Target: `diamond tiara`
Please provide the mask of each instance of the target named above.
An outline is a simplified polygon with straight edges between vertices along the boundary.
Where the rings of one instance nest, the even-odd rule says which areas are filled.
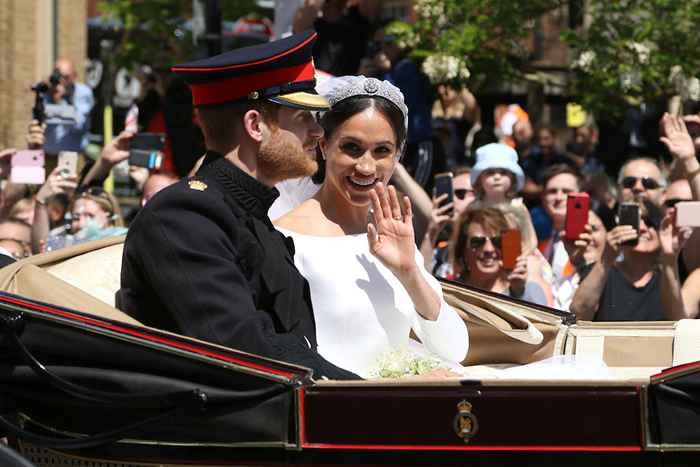
[[[407,120],[408,109],[404,102],[403,95],[399,89],[388,81],[374,78],[368,78],[364,76],[341,76],[343,77],[333,78],[327,89],[322,92],[329,102],[331,108],[340,102],[349,98],[358,96],[367,97],[381,97],[389,101],[397,107],[402,113],[405,128],[407,129],[408,125],[408,118]]]

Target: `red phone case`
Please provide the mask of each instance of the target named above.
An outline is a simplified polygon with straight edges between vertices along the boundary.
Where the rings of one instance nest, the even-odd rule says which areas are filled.
[[[585,232],[585,227],[588,222],[589,216],[590,199],[588,193],[570,193],[567,198],[565,229],[566,233],[565,238],[569,240],[578,240],[581,234]]]
[[[511,229],[502,233],[502,247],[501,251],[502,257],[503,268],[509,270],[514,269],[518,258],[521,253],[521,234],[519,230]]]

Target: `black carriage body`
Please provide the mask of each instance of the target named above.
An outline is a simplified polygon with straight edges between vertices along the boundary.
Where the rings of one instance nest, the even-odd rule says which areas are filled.
[[[628,458],[643,466],[695,457],[693,452],[668,452],[700,449],[696,365],[688,365],[653,376],[649,385],[610,381],[587,381],[578,383],[456,380],[401,382],[315,382],[310,370],[148,328],[126,324],[1,293],[2,343],[0,397],[3,421],[20,425],[22,431],[11,436],[19,450],[77,459],[98,459],[104,462],[181,465],[458,465],[475,462],[558,465],[573,458],[583,463],[615,463]],[[92,446],[90,440],[110,432],[120,433],[119,438]],[[46,375],[33,367],[21,347],[45,367]],[[124,427],[152,420],[141,427],[121,432]],[[41,443],[52,447],[47,451],[36,451]]]

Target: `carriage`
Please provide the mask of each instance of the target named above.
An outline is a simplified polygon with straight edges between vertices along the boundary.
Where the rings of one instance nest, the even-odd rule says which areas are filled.
[[[598,465],[630,459],[641,465],[688,464],[700,447],[700,327],[694,321],[634,323],[594,323],[577,321],[575,316],[447,282],[442,285],[447,300],[468,323],[471,343],[464,376],[439,379],[421,377],[356,381],[316,380],[309,369],[147,327],[114,308],[111,301],[118,283],[123,237],[84,244],[27,259],[0,270],[0,328],[3,349],[0,382],[0,431],[14,448],[37,465],[55,466],[246,465],[460,465],[483,462],[552,465],[573,461]]]

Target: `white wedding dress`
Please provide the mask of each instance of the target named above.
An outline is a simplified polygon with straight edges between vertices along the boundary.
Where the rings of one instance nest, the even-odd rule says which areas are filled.
[[[426,279],[440,297],[441,307],[438,319],[434,321],[425,320],[416,310],[411,299],[401,283],[370,251],[366,234],[331,237],[305,235],[277,227],[280,232],[293,238],[295,247],[295,264],[310,286],[317,333],[318,351],[327,360],[364,377],[372,376],[379,359],[389,351],[411,349],[416,346],[409,343],[409,334],[412,328],[428,353],[448,363],[460,362],[465,358],[468,348],[468,336],[465,324],[455,311],[443,301],[440,283],[421,267]],[[416,248],[416,263],[422,265],[424,260]]]

